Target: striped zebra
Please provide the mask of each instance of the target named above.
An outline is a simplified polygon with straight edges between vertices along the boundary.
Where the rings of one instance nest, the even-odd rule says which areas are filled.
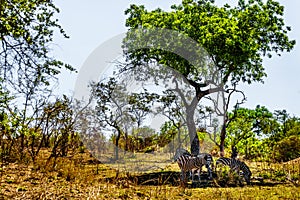
[[[216,165],[218,165],[220,164],[229,166],[231,170],[236,172],[236,173],[240,175],[240,171],[242,171],[242,176],[243,174],[244,178],[248,185],[250,184],[250,179],[252,174],[248,166],[243,162],[235,159],[222,157],[223,158],[219,158],[216,162]]]
[[[212,170],[214,167],[213,163],[213,159],[211,155],[207,153],[201,153],[196,156],[200,159],[205,158],[205,163],[202,165],[201,164],[201,168],[198,168],[198,175],[200,179],[200,172],[202,171],[202,167],[204,164],[206,167],[209,175],[209,179],[213,178],[212,177]],[[182,148],[180,148],[176,150],[176,155],[175,153],[174,159],[175,161],[178,160],[179,157],[183,155],[196,158],[186,150]],[[190,170],[190,177],[191,175],[193,179],[193,175],[194,175],[192,170]]]
[[[198,170],[198,176],[199,182],[201,181],[200,177],[201,169],[202,171],[202,166],[206,164],[207,162],[207,155],[202,156],[198,155],[197,157],[193,157],[188,155],[180,155],[176,160],[181,171],[182,179],[182,181],[186,182],[186,172],[190,172],[192,176],[192,183],[194,180],[194,175],[193,170]]]

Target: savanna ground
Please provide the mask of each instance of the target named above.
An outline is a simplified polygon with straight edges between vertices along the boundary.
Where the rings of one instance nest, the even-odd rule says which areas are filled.
[[[244,185],[240,186],[234,185],[229,182],[221,186],[217,184],[220,180],[209,182],[203,180],[202,184],[195,185],[190,182],[185,188],[180,186],[179,175],[179,169],[176,163],[170,163],[163,169],[156,171],[140,174],[127,172],[121,172],[115,169],[111,169],[108,165],[102,164],[87,153],[80,154],[67,158],[57,158],[55,165],[52,161],[48,162],[43,158],[48,152],[44,152],[37,160],[35,165],[30,164],[6,163],[1,163],[0,174],[1,172],[1,186],[0,199],[300,199],[300,189],[299,185],[300,167],[300,160],[284,164],[274,164],[247,162],[250,166],[254,178],[250,186]]]

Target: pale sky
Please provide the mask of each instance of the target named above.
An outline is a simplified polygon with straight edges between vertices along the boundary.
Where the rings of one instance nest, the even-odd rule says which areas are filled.
[[[88,57],[99,45],[113,37],[125,32],[126,31],[125,22],[126,17],[124,11],[128,8],[130,4],[143,4],[149,11],[159,7],[167,11],[172,4],[178,4],[181,0],[113,0],[109,1],[91,0],[84,1],[80,0],[63,0],[61,1],[55,0],[56,5],[60,8],[61,12],[58,16],[60,23],[71,38],[63,40],[61,36],[55,39],[54,54],[57,58],[72,65],[79,70]],[[268,77],[264,79],[265,83],[261,84],[241,85],[240,87],[245,93],[247,97],[247,102],[242,106],[254,109],[257,104],[266,106],[270,111],[286,109],[290,113],[300,117],[300,45],[300,14],[299,10],[300,6],[300,1],[296,1],[280,0],[279,2],[285,6],[285,23],[293,28],[290,34],[290,39],[295,39],[297,43],[293,51],[289,53],[285,53],[280,57],[276,56],[270,59],[264,61],[266,70]],[[73,94],[76,78],[78,74],[71,74],[68,72],[64,72],[59,76],[60,84],[59,93]],[[221,5],[219,2],[233,4],[238,0],[217,0],[216,2]]]

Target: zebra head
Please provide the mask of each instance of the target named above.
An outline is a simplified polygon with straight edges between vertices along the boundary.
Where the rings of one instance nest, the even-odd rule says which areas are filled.
[[[208,155],[206,154],[198,154],[197,157],[202,159],[203,158],[206,162],[208,159]]]
[[[245,180],[248,186],[249,185],[250,185],[251,174],[249,175],[244,175]]]
[[[250,185],[250,181],[252,173],[251,173],[250,169],[244,162],[240,162],[240,169],[242,170],[240,176],[241,174],[244,178],[247,184]]]

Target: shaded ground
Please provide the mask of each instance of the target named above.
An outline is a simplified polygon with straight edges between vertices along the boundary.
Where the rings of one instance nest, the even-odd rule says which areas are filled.
[[[165,185],[176,186],[180,186],[180,180],[181,174],[180,172],[168,171],[164,171],[162,172],[157,172],[149,173],[138,175],[130,175],[130,174],[124,177],[115,178],[117,177],[104,178],[106,179],[104,180],[110,183],[113,183],[117,181],[122,181],[126,180],[138,185],[157,186]],[[203,173],[205,174],[201,174],[201,180],[199,183],[197,175],[195,175],[195,179],[192,183],[190,179],[188,183],[187,182],[187,187],[191,188],[204,187],[216,187],[214,188],[220,187],[220,185],[220,184],[216,184],[216,173],[213,173],[213,180],[210,180],[207,173]],[[274,181],[266,180],[252,180],[250,186],[257,186],[261,187],[264,186],[271,187],[284,184],[283,182]],[[225,187],[241,187],[246,186],[246,184],[240,185],[235,184],[231,183],[229,183],[221,185],[221,186]]]
[[[160,172],[156,172],[148,173],[137,175],[127,175],[129,176],[119,178],[119,180],[126,179],[131,181],[136,184],[141,185],[158,186],[162,185],[179,186],[180,184],[180,180],[181,174],[180,172],[168,171],[164,171]],[[204,173],[199,176],[201,176],[201,180],[200,184],[199,184],[198,177],[196,174],[194,179],[195,179],[193,184],[191,182],[191,180],[189,180],[189,185],[191,185],[195,184],[200,185],[213,186],[213,181],[209,180],[208,173]],[[109,182],[113,182],[116,178],[106,178],[105,180]],[[217,174],[213,173],[213,177],[215,178]],[[189,174],[187,174],[188,178]]]

